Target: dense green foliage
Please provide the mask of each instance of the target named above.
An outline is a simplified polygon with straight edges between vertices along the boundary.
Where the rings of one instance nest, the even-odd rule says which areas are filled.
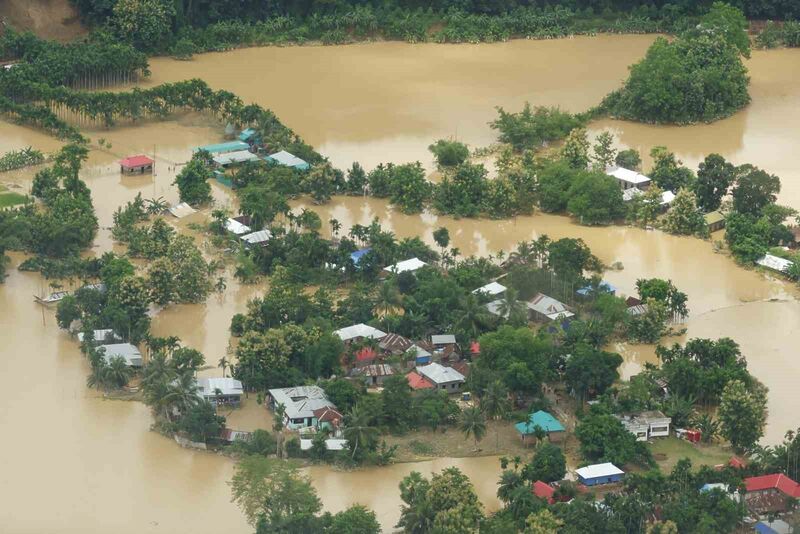
[[[501,142],[508,143],[517,150],[537,148],[548,142],[558,140],[566,136],[569,132],[583,124],[583,119],[556,108],[537,107],[533,108],[527,102],[522,110],[516,113],[506,111],[501,107],[497,107],[499,117],[489,125],[500,132],[499,138]]]
[[[739,55],[749,56],[749,38],[746,31],[746,22],[741,14],[725,4],[716,3],[698,26],[672,42],[660,37],[653,43],[644,59],[630,68],[630,76],[622,89],[613,93],[605,100],[604,105],[612,114],[623,118],[646,122],[683,124],[697,122],[709,122],[731,115],[749,103],[750,99],[747,89],[749,78]]]

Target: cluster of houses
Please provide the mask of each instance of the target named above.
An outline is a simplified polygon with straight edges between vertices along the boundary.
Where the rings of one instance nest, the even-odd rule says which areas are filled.
[[[260,135],[256,130],[249,128],[242,131],[236,140],[196,147],[192,152],[204,151],[210,154],[215,167],[214,173],[216,180],[230,188],[232,181],[226,171],[234,166],[249,162],[263,161],[268,163],[280,165],[303,171],[310,169],[310,164],[304,160],[284,150],[273,153],[267,155]]]
[[[459,392],[469,371],[469,364],[461,358],[460,352],[454,335],[446,334],[430,336],[430,340],[413,341],[398,334],[385,332],[365,324],[355,324],[333,332],[349,347],[354,347],[354,361],[350,373],[351,377],[362,377],[367,387],[379,387],[387,377],[399,372],[404,372],[410,386],[414,390],[434,389],[455,393]],[[385,362],[389,357],[401,357],[407,361],[398,369]],[[470,351],[479,351],[478,344],[471,344]]]
[[[641,195],[651,186],[652,179],[638,172],[618,166],[611,166],[606,168],[606,174],[615,178],[618,182],[623,192],[623,201],[628,202]],[[718,211],[713,211],[704,215],[705,222],[710,234],[725,227],[725,219],[723,214]],[[661,195],[661,199],[659,205],[662,211],[666,211],[672,203],[676,196],[674,192],[670,191],[664,191]]]

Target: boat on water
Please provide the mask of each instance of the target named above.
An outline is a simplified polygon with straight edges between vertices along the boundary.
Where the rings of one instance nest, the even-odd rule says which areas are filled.
[[[58,291],[52,293],[46,297],[41,297],[34,295],[35,302],[46,305],[58,303],[60,301],[69,294],[69,291]]]

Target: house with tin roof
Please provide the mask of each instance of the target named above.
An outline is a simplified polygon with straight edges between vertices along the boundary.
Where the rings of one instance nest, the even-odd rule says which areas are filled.
[[[570,310],[567,305],[553,298],[542,293],[538,293],[526,304],[532,319],[542,322],[553,322],[562,323],[575,316]]]
[[[386,336],[386,333],[378,329],[362,323],[353,325],[333,331],[343,342],[348,343],[356,342],[368,339],[380,340]]]
[[[449,392],[457,392],[465,380],[464,375],[451,367],[447,367],[435,362],[422,366],[416,367],[416,372],[428,379],[437,389]]]
[[[201,378],[196,380],[198,391],[198,396],[209,402],[215,406],[226,405],[239,406],[244,392],[242,382],[230,377],[211,377],[207,378]]]
[[[328,399],[323,389],[317,386],[299,386],[295,387],[271,389],[268,393],[268,404],[273,413],[279,404],[283,405],[285,410],[284,423],[287,428],[294,429],[299,429],[311,427],[317,427],[319,423],[320,409],[325,408],[336,409],[335,405]]]

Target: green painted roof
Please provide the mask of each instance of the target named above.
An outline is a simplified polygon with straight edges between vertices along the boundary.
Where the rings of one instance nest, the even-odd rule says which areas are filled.
[[[561,432],[565,431],[565,427],[554,417],[549,413],[541,410],[534,413],[530,414],[528,422],[518,422],[515,426],[519,433],[525,435],[534,434],[537,426],[546,432]]]
[[[708,225],[714,224],[723,221],[725,218],[723,214],[718,211],[713,211],[704,215],[705,223]]]

